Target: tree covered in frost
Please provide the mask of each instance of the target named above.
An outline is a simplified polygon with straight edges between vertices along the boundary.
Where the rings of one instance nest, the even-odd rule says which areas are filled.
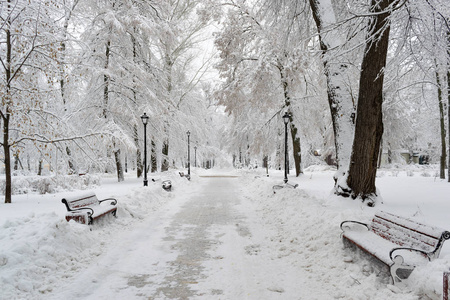
[[[25,147],[35,147],[36,152],[45,152],[48,145],[38,142],[46,142],[50,139],[57,139],[61,133],[58,129],[59,119],[47,109],[54,97],[51,86],[56,77],[54,70],[56,69],[55,59],[57,48],[55,37],[58,29],[53,21],[56,16],[56,3],[52,1],[17,1],[7,0],[0,2],[0,37],[1,49],[0,53],[1,71],[0,91],[2,102],[0,113],[3,138],[1,142],[3,151],[6,177],[5,202],[11,203],[11,153],[18,162],[20,154],[24,152]]]
[[[7,175],[6,201],[10,203],[11,169],[11,151],[19,168],[24,168],[19,159],[19,154],[25,154],[28,159],[28,169],[38,158],[40,171],[45,163],[54,171],[66,173],[116,171],[119,181],[123,179],[123,172],[127,165],[137,169],[138,177],[142,174],[141,152],[143,136],[143,127],[140,117],[145,111],[151,118],[148,126],[149,144],[153,158],[162,160],[155,148],[164,149],[164,141],[170,141],[172,145],[170,166],[180,166],[186,159],[185,131],[191,130],[192,136],[200,145],[207,142],[213,128],[207,126],[210,108],[202,90],[203,76],[209,61],[207,57],[198,64],[198,43],[202,40],[201,31],[207,26],[210,16],[200,1],[167,1],[163,2],[107,0],[85,2],[76,0],[32,1],[2,1],[2,18],[1,37],[4,50],[1,55],[2,65],[2,122],[4,137],[5,168]],[[170,134],[164,129],[166,123],[171,125]],[[207,151],[199,148],[199,154]],[[168,92],[169,84],[173,89]]]
[[[301,1],[279,0],[275,1],[256,1],[250,4],[244,1],[224,1],[225,6],[230,6],[223,28],[216,41],[221,52],[219,69],[226,82],[218,95],[227,99],[227,108],[235,114],[234,134],[241,144],[239,148],[251,149],[261,131],[254,130],[251,122],[242,122],[247,116],[258,113],[263,108],[267,110],[261,116],[266,119],[270,116],[266,107],[273,107],[274,81],[267,80],[267,62],[278,57],[276,53],[301,53],[305,58],[305,53],[318,50],[323,66],[311,65],[313,75],[304,82],[320,89],[321,74],[325,74],[327,95],[333,131],[334,147],[338,170],[335,176],[335,194],[371,200],[367,202],[372,205],[377,193],[375,183],[376,173],[384,143],[388,151],[394,150],[433,147],[441,131],[442,156],[445,157],[444,111],[448,111],[442,101],[448,88],[443,82],[448,81],[445,75],[448,69],[448,41],[446,37],[449,4],[441,1],[373,1],[369,3],[347,0],[319,0]],[[281,51],[272,52],[263,47],[270,39],[272,27]],[[441,115],[439,131],[433,120],[425,117],[424,111],[435,116]],[[262,133],[272,141],[276,140],[277,134],[276,130]],[[293,78],[302,74],[301,66],[292,70]],[[433,103],[440,103],[430,108],[431,100],[440,94],[441,98]],[[281,16],[284,22],[272,23],[274,16]],[[313,28],[315,24],[316,36],[306,29]],[[437,87],[438,92],[433,92],[430,83]],[[288,43],[282,43],[292,36],[296,36]],[[306,121],[311,121],[310,114],[305,116]],[[270,97],[258,97],[258,92]],[[440,69],[438,76],[434,70]],[[442,157],[441,166],[446,161]],[[265,84],[257,85],[258,80]]]
[[[223,6],[226,13],[221,31],[216,34],[215,44],[219,52],[220,59],[216,67],[224,81],[215,96],[227,107],[226,111],[233,117],[233,125],[229,131],[230,151],[241,157],[243,152],[247,158],[251,153],[262,158],[271,155],[275,148],[279,159],[280,149],[285,146],[281,133],[285,130],[281,116],[286,112],[291,116],[289,125],[295,169],[297,177],[302,171],[301,159],[302,155],[301,136],[308,136],[308,143],[312,140],[308,125],[304,125],[313,120],[324,120],[319,117],[306,119],[304,114],[308,107],[315,107],[310,112],[319,116],[321,112],[321,104],[314,104],[318,92],[317,83],[312,73],[318,62],[311,51],[312,35],[308,27],[298,26],[305,12],[301,6],[292,9],[285,6],[276,10],[262,2],[251,5],[245,1],[224,1]],[[299,36],[307,37],[299,43]],[[325,127],[321,124],[315,129]],[[308,146],[305,152],[312,150]]]

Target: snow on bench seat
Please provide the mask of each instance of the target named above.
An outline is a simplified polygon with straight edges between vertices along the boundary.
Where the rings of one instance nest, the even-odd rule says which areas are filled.
[[[63,198],[62,201],[66,206],[67,212],[65,217],[67,221],[73,220],[80,223],[89,225],[93,223],[94,220],[99,218],[108,214],[116,215],[117,207],[117,200],[113,198],[109,198],[101,200],[98,200],[97,196],[92,192],[89,192],[81,194],[75,196]]]
[[[430,261],[438,257],[444,241],[450,238],[450,232],[433,226],[424,225],[409,219],[398,216],[385,212],[379,212],[374,215],[371,223],[367,224],[355,221],[345,221],[341,223],[342,235],[344,244],[356,246],[376,259],[389,268],[390,274],[394,283],[401,286],[408,277],[418,262],[418,256],[423,257]]]

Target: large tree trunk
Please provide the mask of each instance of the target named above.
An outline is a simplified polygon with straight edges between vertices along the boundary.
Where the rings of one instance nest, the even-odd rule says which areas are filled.
[[[357,111],[355,134],[348,179],[348,185],[351,190],[351,194],[352,198],[360,197],[364,200],[369,198],[368,205],[370,206],[374,205],[376,195],[376,190],[375,181],[380,144],[383,132],[382,111],[384,74],[383,70],[386,64],[386,59],[388,47],[390,26],[388,18],[391,12],[385,10],[396,0],[372,0],[370,12],[374,13],[369,22],[368,37],[361,68],[360,84]]]
[[[334,55],[330,53],[332,49],[337,48],[342,45],[344,39],[336,26],[336,19],[331,0],[309,0],[312,12],[317,28],[319,35],[324,71],[327,81],[327,87],[328,99],[332,122],[335,141],[336,159],[338,170],[334,176],[335,184],[335,194],[345,194],[348,192],[345,180],[350,161],[351,153],[351,141],[353,140],[354,128],[354,112],[355,104],[350,91],[348,90],[346,80],[350,71],[348,66],[345,60],[340,60],[341,55]]]

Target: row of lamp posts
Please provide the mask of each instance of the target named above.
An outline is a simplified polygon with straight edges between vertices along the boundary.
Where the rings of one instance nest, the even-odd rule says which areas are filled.
[[[144,179],[143,184],[144,186],[148,186],[147,173],[147,143],[146,138],[147,136],[146,131],[146,127],[148,123],[149,117],[145,112],[141,117],[142,122],[144,126]],[[190,177],[190,131],[187,131],[188,143],[188,174]],[[195,154],[195,166],[197,165],[196,160],[196,154],[197,146],[194,146]]]
[[[287,176],[288,172],[288,152],[287,141],[288,139],[287,126],[290,120],[290,115],[286,111],[282,118],[285,125],[285,145],[284,178],[284,183],[287,184],[288,180]],[[147,173],[147,156],[146,127],[148,123],[149,117],[144,113],[141,117],[142,122],[144,126],[144,183],[143,181],[144,186],[148,186]],[[190,131],[187,131],[188,145],[188,174],[190,177]],[[194,146],[195,154],[195,158],[194,165],[197,166],[196,159],[196,154],[197,146]]]

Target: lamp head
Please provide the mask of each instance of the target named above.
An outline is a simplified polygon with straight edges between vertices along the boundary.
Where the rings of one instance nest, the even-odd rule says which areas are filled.
[[[286,112],[285,113],[282,118],[283,118],[284,123],[287,124],[289,123],[291,115]]]
[[[149,116],[145,115],[147,114],[145,112],[141,117],[142,123],[145,125],[149,124],[148,123]]]

